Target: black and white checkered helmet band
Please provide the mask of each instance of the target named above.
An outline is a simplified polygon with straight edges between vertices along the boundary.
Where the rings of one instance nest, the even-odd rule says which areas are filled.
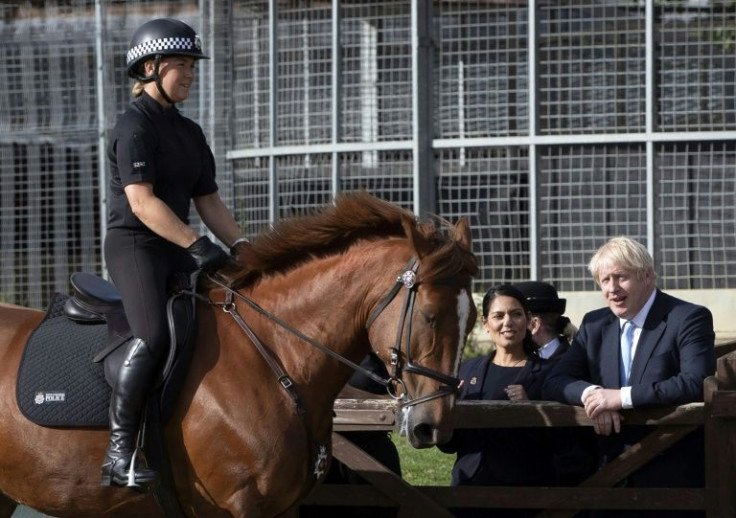
[[[135,46],[128,51],[126,57],[126,64],[129,65],[142,57],[158,54],[175,54],[180,53],[184,54],[201,55],[201,42],[199,36],[195,36],[195,38],[181,37],[171,37],[149,40]]]

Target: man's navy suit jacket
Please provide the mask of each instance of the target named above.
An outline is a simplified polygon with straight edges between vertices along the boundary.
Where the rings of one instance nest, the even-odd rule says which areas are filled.
[[[676,405],[703,401],[703,380],[714,373],[716,368],[712,314],[708,309],[676,298],[658,290],[640,335],[631,370],[630,383],[632,404],[636,409],[661,405]],[[586,314],[570,347],[551,370],[543,389],[543,398],[580,406],[583,390],[592,384],[611,389],[620,389],[620,320],[607,307]],[[685,478],[699,482],[701,478],[702,444],[695,447],[684,440],[664,454],[673,461],[658,466],[654,461],[641,481],[640,487],[660,485],[664,476],[673,487],[679,482],[686,483]],[[653,429],[649,427],[627,427],[624,420],[621,433],[600,438],[599,445],[602,462],[610,461],[628,445],[634,444]],[[686,475],[688,462],[681,457],[683,453],[694,462],[689,469],[696,470],[698,475],[695,479]],[[683,469],[674,471],[678,458]],[[702,440],[702,435],[693,434],[693,441]]]

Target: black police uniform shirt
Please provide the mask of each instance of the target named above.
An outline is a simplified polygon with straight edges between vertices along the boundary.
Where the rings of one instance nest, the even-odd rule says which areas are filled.
[[[175,107],[165,108],[144,91],[119,118],[113,131],[108,150],[111,171],[108,228],[124,228],[138,230],[149,230],[133,213],[123,188],[130,184],[143,182],[152,184],[154,194],[162,200],[183,222],[187,223],[192,198],[211,194],[218,190],[215,180],[215,165],[214,158],[200,126],[191,120],[181,115]]]

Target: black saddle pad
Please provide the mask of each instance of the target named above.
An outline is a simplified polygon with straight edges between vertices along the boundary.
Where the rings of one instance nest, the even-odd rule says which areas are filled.
[[[44,426],[71,427],[108,427],[111,390],[104,377],[102,363],[93,363],[92,358],[107,345],[107,326],[76,323],[66,318],[62,312],[67,295],[57,293],[52,298],[45,318],[32,333],[24,350],[18,375],[16,390],[17,401],[21,411],[29,420]]]

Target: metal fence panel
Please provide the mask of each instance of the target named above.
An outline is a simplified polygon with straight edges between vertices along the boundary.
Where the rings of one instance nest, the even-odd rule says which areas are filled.
[[[661,228],[656,246],[662,286],[666,289],[713,289],[734,287],[732,280],[736,274],[736,176],[733,171],[736,160],[736,142],[697,142],[693,143],[663,144],[658,150],[658,169],[661,173],[656,190],[656,216]]]
[[[626,235],[646,243],[646,180],[644,147],[638,144],[618,145],[551,146],[541,149],[540,208],[540,240],[542,252],[542,270],[544,279],[553,279],[568,291],[586,291],[596,289],[586,269],[587,262],[607,236]]]
[[[687,9],[682,8],[695,2],[675,4],[669,9],[664,8],[660,11],[658,36],[659,64],[658,81],[660,85],[659,102],[659,130],[664,131],[706,131],[733,130],[736,125],[736,101],[734,57],[734,37],[736,22],[734,11],[734,2],[718,2],[712,1]]]
[[[525,149],[516,147],[502,148],[469,148],[462,155],[456,150],[445,150],[439,157],[440,166],[438,195],[442,215],[453,222],[460,217],[469,218],[473,235],[474,249],[480,261],[480,274],[477,284],[486,285],[496,283],[502,279],[506,282],[528,279],[530,275],[529,262],[529,199],[528,156]]]
[[[438,62],[436,83],[437,101],[435,112],[435,132],[438,138],[471,138],[495,136],[520,136],[529,133],[528,88],[527,9],[515,3],[477,2],[439,2],[436,11],[438,21],[435,38],[438,49]]]
[[[471,221],[482,272],[475,288],[480,291],[497,282],[535,277],[554,282],[561,291],[593,290],[585,265],[591,253],[608,237],[623,233],[644,241],[655,255],[665,289],[734,289],[734,148],[736,141],[736,4],[730,0],[686,1],[569,0],[549,3],[424,0],[344,2],[171,0],[167,1],[51,0],[43,4],[21,1],[0,4],[0,105],[0,300],[42,307],[55,290],[66,291],[68,274],[79,269],[101,274],[102,218],[106,194],[100,190],[100,124],[108,130],[131,99],[123,58],[134,28],[153,17],[176,16],[200,30],[210,60],[198,63],[200,74],[182,112],[202,125],[216,156],[220,190],[248,235],[254,235],[278,219],[305,212],[328,202],[335,192],[363,189],[409,208],[422,205],[412,165],[418,161],[412,102],[422,88],[431,92],[431,167],[418,173],[431,179],[438,216],[453,220],[466,215]],[[414,84],[413,41],[413,14],[422,5],[434,13],[429,37],[416,42],[429,47],[431,82]],[[96,8],[104,10],[101,27],[96,24]],[[95,36],[102,33],[101,55],[97,54]]]
[[[644,10],[625,2],[556,2],[540,9],[539,46],[540,134],[563,135],[574,133],[622,133],[643,131],[645,120],[645,55]]]

